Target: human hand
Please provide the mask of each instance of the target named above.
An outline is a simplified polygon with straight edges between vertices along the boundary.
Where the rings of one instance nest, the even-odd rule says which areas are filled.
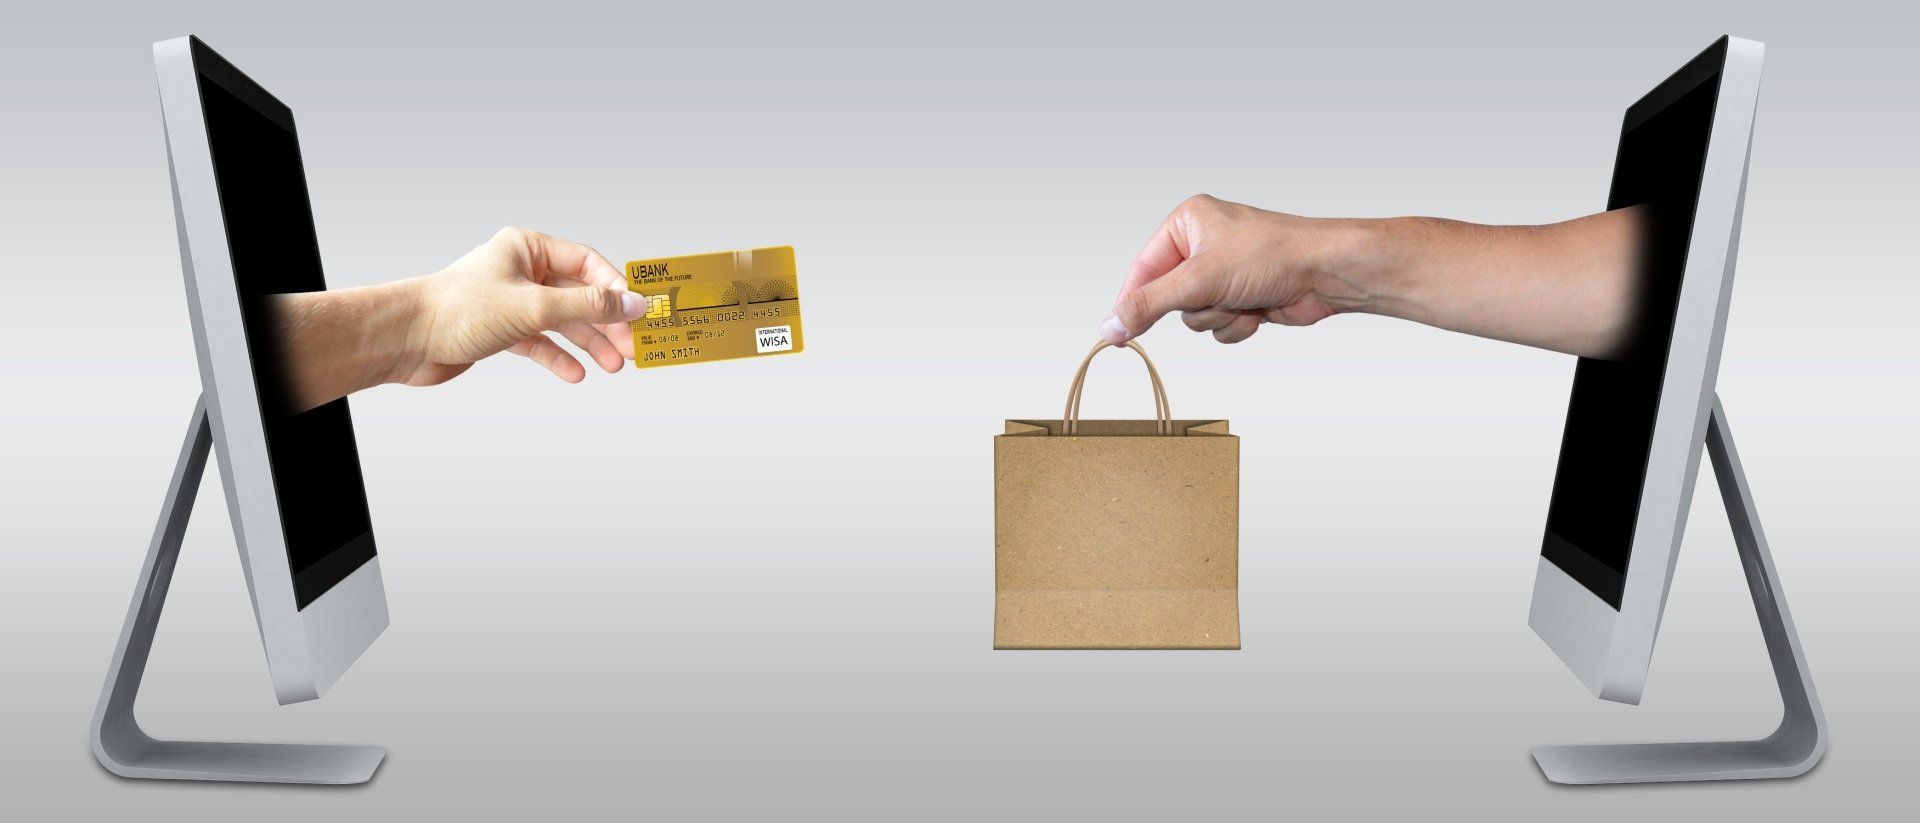
[[[1181,311],[1184,324],[1196,331],[1211,331],[1218,341],[1232,344],[1251,337],[1263,321],[1304,327],[1347,308],[1348,301],[1329,296],[1328,287],[1338,285],[1327,262],[1346,234],[1347,221],[1314,219],[1267,211],[1198,194],[1182,203],[1163,223],[1132,263],[1112,313],[1099,327],[1100,337],[1117,345],[1144,332],[1168,312]]]
[[[418,386],[440,384],[466,371],[473,363],[504,350],[527,357],[568,383],[580,382],[586,375],[582,364],[543,332],[556,331],[585,352],[607,373],[617,373],[633,355],[630,321],[646,314],[646,300],[627,290],[623,274],[592,248],[524,229],[506,228],[443,270],[409,282],[418,305],[406,352],[389,381]]]

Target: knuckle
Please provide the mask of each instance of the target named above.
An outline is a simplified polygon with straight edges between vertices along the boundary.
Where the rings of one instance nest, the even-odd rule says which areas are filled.
[[[1225,202],[1206,194],[1197,194],[1188,198],[1179,205],[1170,219],[1185,226],[1187,232],[1193,232],[1219,217],[1225,206]]]

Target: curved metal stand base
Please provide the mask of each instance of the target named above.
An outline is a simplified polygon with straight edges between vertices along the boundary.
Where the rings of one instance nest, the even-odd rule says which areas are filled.
[[[1538,748],[1532,753],[1544,775],[1555,783],[1582,784],[1783,778],[1804,774],[1817,764],[1827,747],[1827,728],[1759,521],[1756,508],[1733,443],[1723,407],[1715,397],[1705,440],[1785,708],[1780,726],[1768,738],[1752,741],[1559,746]]]
[[[1532,754],[1544,775],[1553,782],[1567,784],[1589,784],[1787,778],[1799,776],[1814,767],[1822,753],[1799,746],[1783,746],[1770,739],[1755,741],[1559,746],[1537,748]]]
[[[92,750],[102,766],[118,776],[133,778],[336,784],[363,783],[371,777],[387,753],[382,748],[360,746],[160,741],[141,730],[132,711],[194,501],[213,440],[203,399],[196,403],[189,428],[92,724]]]
[[[386,756],[385,749],[367,746],[169,741],[155,741],[134,751],[124,747],[111,759],[100,755],[101,764],[118,776],[133,778],[319,784],[356,784],[368,781]]]

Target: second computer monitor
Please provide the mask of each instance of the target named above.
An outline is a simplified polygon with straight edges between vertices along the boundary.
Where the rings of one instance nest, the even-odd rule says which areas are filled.
[[[1714,390],[1731,285],[1763,51],[1760,43],[1723,37],[1626,110],[1608,209],[1634,208],[1641,217],[1640,275],[1633,339],[1616,360],[1581,358],[1576,370],[1532,600],[1530,625],[1597,696],[1635,704],[1641,695],[1698,469]]]
[[[281,704],[315,698],[333,684],[387,626],[388,613],[348,404],[344,398],[305,410],[284,384],[290,371],[278,347],[277,295],[325,290],[317,240],[292,110],[197,39],[186,37],[154,45],[188,294],[203,390],[228,503],[277,696]]]

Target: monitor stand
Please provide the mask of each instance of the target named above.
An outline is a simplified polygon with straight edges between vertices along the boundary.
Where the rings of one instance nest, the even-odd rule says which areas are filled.
[[[349,784],[367,782],[385,756],[385,749],[365,746],[169,741],[154,739],[140,728],[134,714],[134,705],[187,524],[213,440],[204,398],[197,401],[151,544],[92,723],[92,748],[99,762],[113,774],[133,778],[299,783]]]
[[[1558,746],[1535,748],[1533,755],[1546,778],[1557,783],[1583,784],[1782,778],[1803,775],[1823,757],[1827,742],[1826,724],[1732,438],[1722,404],[1715,395],[1705,439],[1785,709],[1776,731],[1761,740],[1713,742]]]

